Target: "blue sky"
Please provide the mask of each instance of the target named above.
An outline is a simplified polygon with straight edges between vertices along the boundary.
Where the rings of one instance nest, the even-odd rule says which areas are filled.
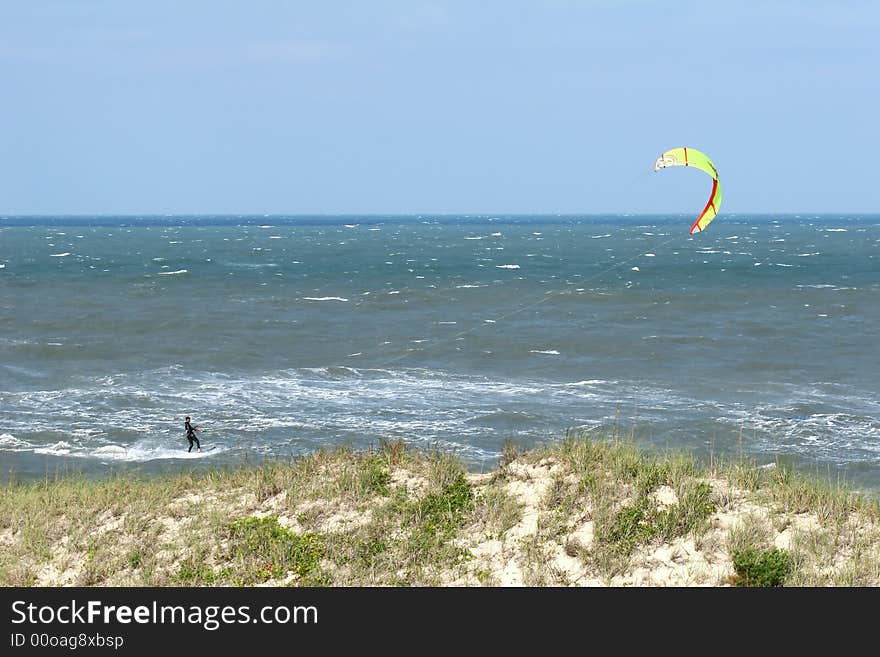
[[[685,145],[706,151],[717,165],[725,192],[724,212],[880,212],[880,186],[874,164],[880,143],[880,5],[867,1],[786,1],[564,0],[484,2],[356,1],[149,2],[2,0],[0,7],[0,214],[276,213],[529,213],[690,212],[702,208],[710,179],[695,170],[652,171],[653,160],[666,148]]]

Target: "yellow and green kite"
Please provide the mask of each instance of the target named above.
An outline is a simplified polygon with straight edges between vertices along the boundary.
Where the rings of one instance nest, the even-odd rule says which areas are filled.
[[[708,202],[690,229],[690,234],[704,230],[717,215],[722,198],[721,188],[718,182],[718,173],[714,165],[707,155],[698,150],[685,147],[680,147],[665,151],[655,162],[654,171],[671,166],[688,166],[697,168],[709,174],[713,179],[713,185]]]

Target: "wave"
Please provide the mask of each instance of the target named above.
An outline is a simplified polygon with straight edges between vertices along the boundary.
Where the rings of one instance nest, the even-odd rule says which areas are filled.
[[[113,444],[94,447],[72,444],[65,441],[59,441],[53,444],[40,447],[19,441],[20,446],[10,446],[0,441],[0,450],[17,451],[29,451],[35,454],[90,460],[126,462],[146,462],[160,460],[197,459],[215,456],[229,451],[229,447],[203,444],[202,452],[194,451],[188,452],[186,447],[172,448],[157,445],[141,444],[126,446]]]
[[[5,433],[0,434],[0,450],[17,451],[21,449],[27,449],[34,447],[29,443],[17,438],[11,434]]]
[[[381,368],[334,366],[283,370],[258,377],[237,378],[222,374],[193,375],[182,388],[179,377],[156,376],[157,372],[86,379],[78,390],[3,393],[9,431],[0,435],[0,450],[106,461],[139,461],[203,457],[234,450],[277,456],[302,449],[303,444],[321,446],[398,437],[426,446],[441,440],[483,459],[497,456],[502,438],[534,440],[561,435],[568,426],[611,427],[630,421],[649,425],[654,440],[681,441],[682,431],[706,435],[731,446],[745,431],[754,445],[764,451],[820,455],[830,462],[863,461],[880,453],[880,403],[850,388],[819,384],[761,391],[759,396],[779,398],[775,404],[746,405],[734,398],[726,402],[713,400],[713,391],[696,397],[655,382],[591,378],[563,382],[470,375],[426,368]],[[190,413],[203,428],[202,444],[222,435],[223,445],[199,455],[185,453],[181,416]],[[51,443],[38,445],[31,433],[53,435]],[[710,422],[717,428],[690,429]]]

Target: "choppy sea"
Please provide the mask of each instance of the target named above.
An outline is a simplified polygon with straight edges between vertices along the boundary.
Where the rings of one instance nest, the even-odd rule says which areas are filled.
[[[506,440],[524,447],[560,440],[568,430],[620,436],[650,447],[689,450],[701,456],[780,462],[876,492],[880,484],[880,215],[722,215],[703,233],[688,235],[692,216],[305,216],[0,217],[0,477],[25,479],[78,471],[92,475],[131,470],[150,472],[254,462],[343,444],[361,448],[399,437],[418,447],[452,449],[475,470],[494,468]],[[190,414],[208,451],[188,453],[182,425]]]

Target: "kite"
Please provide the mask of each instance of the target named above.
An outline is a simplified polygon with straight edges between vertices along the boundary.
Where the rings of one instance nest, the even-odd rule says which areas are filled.
[[[683,147],[667,150],[658,157],[654,165],[654,171],[671,166],[686,166],[698,168],[710,175],[713,179],[712,190],[706,205],[690,229],[690,235],[697,231],[703,231],[717,215],[722,198],[721,188],[718,182],[718,173],[714,165],[707,155],[695,149]]]

